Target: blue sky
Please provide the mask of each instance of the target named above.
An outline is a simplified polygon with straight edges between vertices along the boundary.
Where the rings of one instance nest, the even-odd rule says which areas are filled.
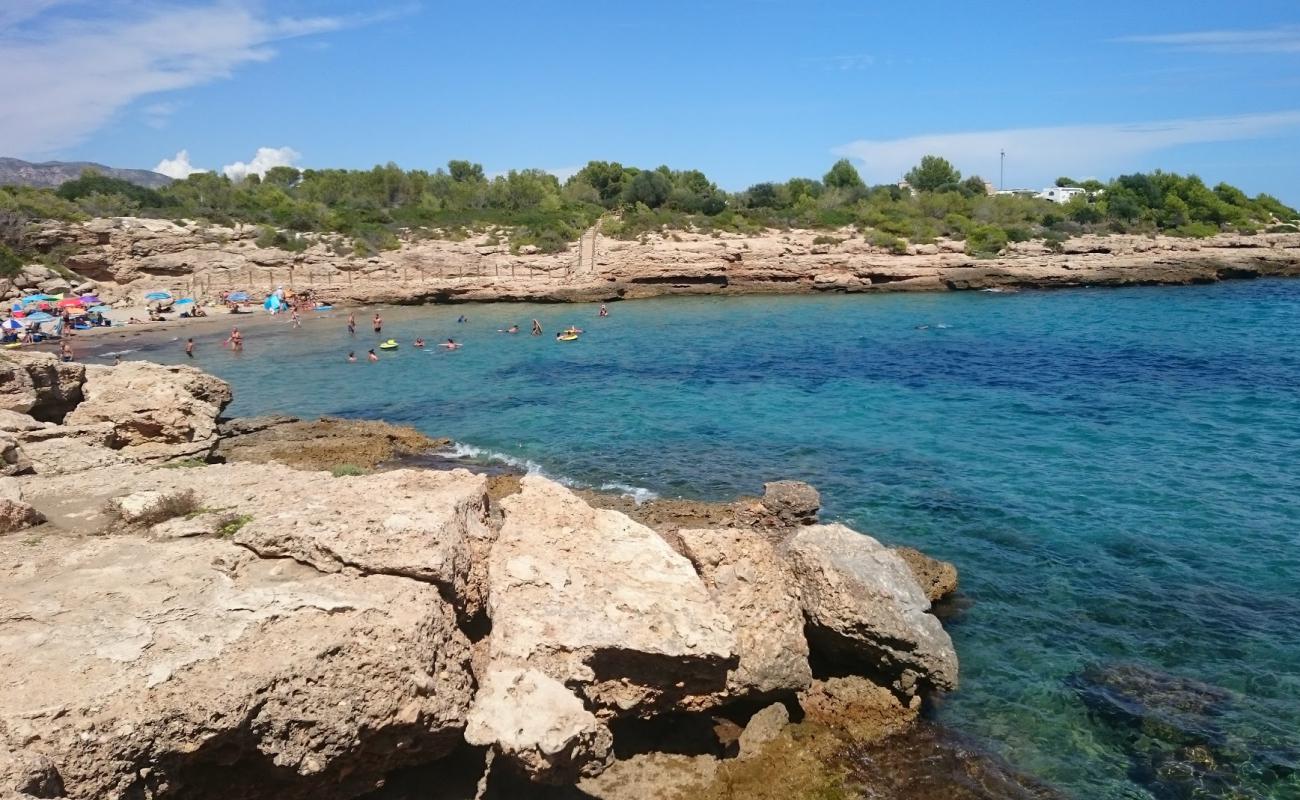
[[[1007,149],[1007,186],[1039,186],[1062,174],[1103,177],[1157,167],[1228,181],[1300,204],[1300,5],[1293,0],[1230,3],[1195,0],[1091,0],[1087,3],[830,0],[663,0],[651,3],[480,0],[358,3],[290,1],[3,0],[0,17],[0,156],[97,160],[116,166],[223,169],[239,174],[275,163],[362,168],[387,161],[432,170],[454,157],[480,161],[489,172],[536,166],[564,174],[593,158],[703,170],[725,188],[822,172],[840,155],[849,155],[872,182],[892,181],[926,151],[948,156],[964,171],[998,181],[998,150]]]

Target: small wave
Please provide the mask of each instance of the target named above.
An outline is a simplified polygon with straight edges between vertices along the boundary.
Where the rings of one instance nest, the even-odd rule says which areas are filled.
[[[117,351],[108,351],[98,354],[99,358],[109,359],[125,355],[131,353],[140,351],[137,349],[124,349]]]
[[[451,446],[438,451],[438,455],[452,459],[459,459],[496,462],[518,469],[529,475],[540,475],[573,489],[586,489],[593,488],[591,484],[587,484],[562,475],[554,475],[547,472],[540,465],[533,461],[459,442],[453,442]],[[596,487],[599,491],[616,492],[631,499],[638,505],[659,498],[658,494],[649,489],[616,482],[607,482]]]

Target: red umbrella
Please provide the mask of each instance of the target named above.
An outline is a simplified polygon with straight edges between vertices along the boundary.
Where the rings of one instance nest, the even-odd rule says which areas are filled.
[[[78,298],[68,298],[58,301],[58,308],[78,307],[82,306],[82,300]]]

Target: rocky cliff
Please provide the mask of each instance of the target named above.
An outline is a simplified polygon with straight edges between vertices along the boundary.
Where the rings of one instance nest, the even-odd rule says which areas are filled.
[[[280,464],[274,450],[301,441],[317,459],[336,457],[344,437],[336,420],[313,426],[282,419],[218,424],[230,387],[192,368],[135,363],[87,369],[28,354],[0,362],[0,431],[5,473],[0,484],[0,798],[276,798],[429,797],[544,796],[543,786],[580,786],[581,797],[671,797],[703,789],[728,763],[756,762],[793,744],[780,733],[793,714],[825,726],[857,726],[857,742],[908,730],[927,696],[958,687],[957,655],[929,603],[956,583],[952,569],[840,526],[817,524],[818,494],[804,484],[770,483],[762,497],[696,514],[708,525],[684,525],[649,509],[640,518],[594,504],[546,478],[407,469],[341,475]],[[422,440],[366,425],[349,434],[364,453],[401,452]],[[395,793],[410,773],[424,776],[418,794]]]
[[[139,297],[155,288],[212,295],[224,289],[265,291],[278,285],[320,289],[339,301],[432,302],[490,300],[582,301],[645,297],[665,294],[929,291],[1015,287],[1201,283],[1226,278],[1300,274],[1300,234],[1225,235],[1202,240],[1126,235],[1076,237],[1053,249],[1040,240],[1014,244],[998,259],[975,259],[965,255],[963,242],[941,240],[933,244],[911,245],[900,255],[872,245],[857,231],[770,231],[754,236],[667,231],[630,242],[599,237],[592,255],[584,256],[575,248],[560,254],[516,253],[494,232],[458,240],[406,236],[399,249],[368,258],[354,257],[350,242],[331,236],[310,237],[302,253],[257,245],[258,229],[250,226],[225,227],[151,219],[117,218],[75,223],[45,223],[29,237],[34,247],[65,254],[72,279],[33,266],[11,281],[0,281],[0,295],[11,296],[36,286],[50,292],[88,279],[108,298]]]

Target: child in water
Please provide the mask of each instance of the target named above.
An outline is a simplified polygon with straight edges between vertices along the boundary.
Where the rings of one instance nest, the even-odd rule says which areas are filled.
[[[425,340],[421,337],[417,337],[412,345],[416,348],[425,348]]]
[[[377,362],[379,359],[377,355],[373,349],[368,351],[368,360],[371,362]]]
[[[347,359],[347,363],[355,363],[356,361],[355,352],[349,352]]]

